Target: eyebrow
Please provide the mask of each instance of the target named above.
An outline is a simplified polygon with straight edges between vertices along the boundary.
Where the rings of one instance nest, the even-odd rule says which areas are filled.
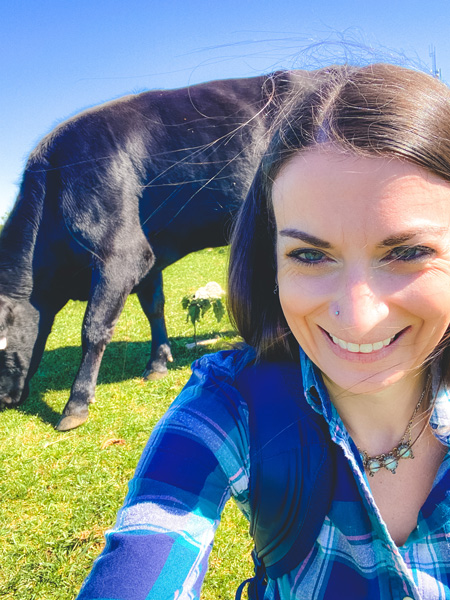
[[[391,247],[403,244],[409,241],[418,235],[429,234],[440,234],[448,232],[448,227],[442,226],[430,226],[426,227],[407,231],[397,235],[390,236],[377,245],[381,248],[386,247]],[[315,236],[294,228],[287,228],[279,231],[279,235],[283,237],[291,237],[302,241],[314,247],[330,249],[333,247],[332,244]]]
[[[390,236],[381,242],[378,246],[381,247],[391,247],[403,244],[420,235],[427,234],[434,234],[438,235],[443,233],[448,232],[448,227],[442,226],[430,226],[422,228],[406,231],[400,234],[396,235]]]
[[[328,242],[320,239],[320,238],[299,230],[291,228],[287,228],[279,231],[279,235],[283,237],[289,237],[293,238],[298,239],[314,247],[321,248],[325,248],[329,249],[333,246]]]

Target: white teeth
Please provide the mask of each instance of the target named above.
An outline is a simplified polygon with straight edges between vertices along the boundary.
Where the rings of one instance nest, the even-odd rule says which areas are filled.
[[[353,353],[363,353],[368,354],[379,350],[385,346],[387,346],[393,341],[395,336],[386,339],[372,344],[357,344],[345,341],[334,336],[330,334],[332,339],[335,344],[340,346],[341,348]]]
[[[373,344],[361,344],[359,348],[359,351],[362,353],[371,353],[373,350]]]

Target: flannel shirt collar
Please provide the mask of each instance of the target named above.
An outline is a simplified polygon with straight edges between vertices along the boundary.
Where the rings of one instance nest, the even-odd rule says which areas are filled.
[[[349,443],[350,440],[349,435],[336,409],[330,399],[320,371],[317,367],[300,347],[300,360],[303,383],[303,387],[306,399],[312,408],[319,414],[323,415],[329,427],[331,438],[337,443]]]
[[[318,413],[323,415],[329,426],[332,438],[336,441],[348,441],[349,436],[335,408],[330,399],[320,371],[300,346],[300,360],[305,397],[312,408]],[[432,388],[434,403],[430,424],[435,434],[445,445],[450,446],[450,390],[445,384],[441,383],[441,369],[439,364],[433,364],[431,368],[432,378]]]

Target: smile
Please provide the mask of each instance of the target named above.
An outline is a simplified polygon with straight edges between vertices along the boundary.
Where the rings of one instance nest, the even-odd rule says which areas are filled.
[[[397,334],[384,340],[373,343],[367,344],[358,344],[350,342],[347,342],[327,332],[328,335],[333,342],[341,348],[350,352],[354,353],[358,353],[369,354],[380,350],[385,347],[390,345],[397,338],[399,334]]]

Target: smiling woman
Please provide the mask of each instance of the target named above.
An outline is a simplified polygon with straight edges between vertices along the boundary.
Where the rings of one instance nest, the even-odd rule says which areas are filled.
[[[289,97],[236,223],[232,243],[229,290],[231,312],[247,347],[204,357],[194,365],[191,380],[155,430],[140,463],[118,522],[80,595],[80,600],[106,598],[120,600],[198,598],[213,538],[224,504],[232,495],[248,519],[255,544],[256,574],[249,587],[249,598],[261,600],[313,599],[337,600],[388,599],[443,600],[450,597],[449,519],[450,459],[449,327],[450,323],[450,92],[443,84],[422,73],[390,65],[376,64],[365,67],[330,68],[307,98]]]
[[[294,156],[275,179],[272,198],[277,228],[277,273],[281,306],[290,330],[304,350],[330,381],[335,396],[341,396],[346,389],[355,394],[377,392],[401,380],[421,391],[423,382],[419,375],[424,362],[441,340],[450,322],[450,229],[441,224],[450,222],[450,184],[418,167],[402,160],[358,157],[323,143],[318,149]]]

